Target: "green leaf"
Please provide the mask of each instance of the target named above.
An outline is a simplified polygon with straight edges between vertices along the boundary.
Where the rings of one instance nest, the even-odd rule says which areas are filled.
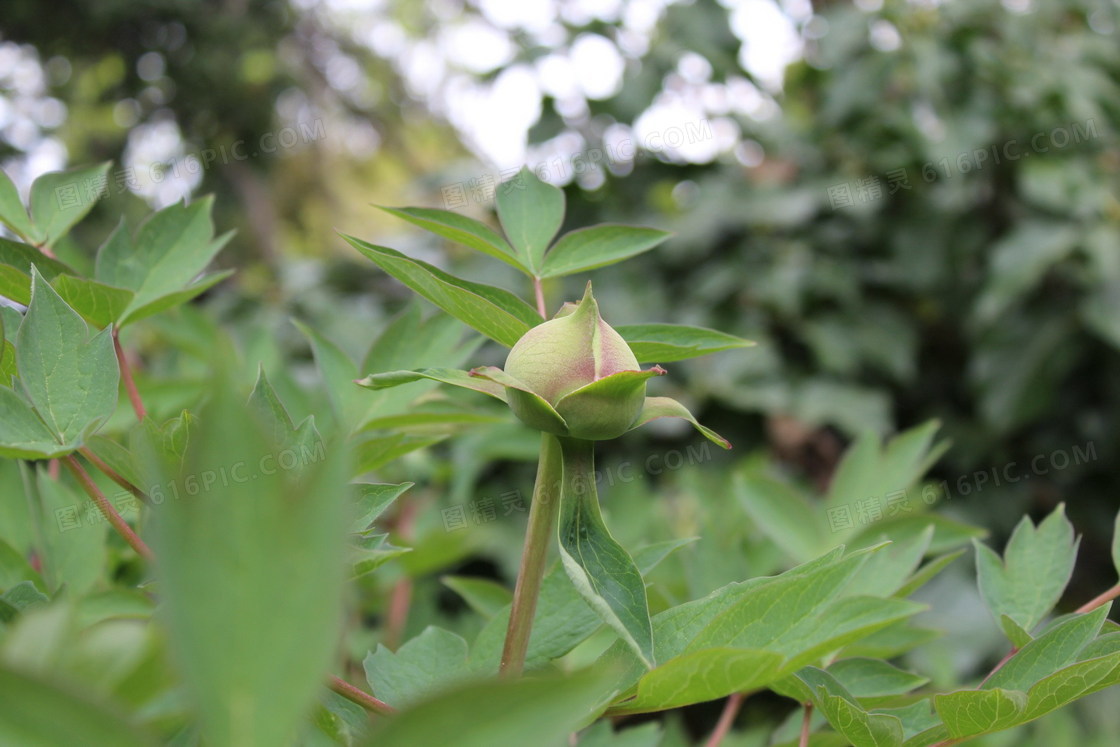
[[[212,276],[202,288],[187,288],[206,267],[233,234],[227,234],[215,239],[211,217],[212,196],[189,205],[175,204],[156,212],[141,224],[134,238],[130,236],[126,224],[123,220],[98,251],[94,278],[101,283],[134,291],[134,297],[118,321],[122,325],[188,299],[218,281]]]
[[[731,449],[731,443],[711,429],[701,425],[684,405],[670,397],[646,397],[642,410],[638,418],[631,427],[631,431],[655,419],[663,417],[673,417],[683,419],[690,423],[702,434],[711,441],[725,449]]]
[[[560,277],[613,264],[649,250],[664,242],[671,234],[665,231],[655,229],[614,224],[603,224],[569,232],[560,238],[545,257],[543,266],[540,273],[541,277]]]
[[[1011,642],[1017,648],[1021,648],[1033,639],[1031,634],[1024,630],[1022,627],[1006,614],[1001,614],[999,618],[999,624],[1004,633]]]
[[[1020,722],[1027,703],[1027,693],[1013,690],[989,689],[991,690],[964,691],[935,695],[934,700],[936,709],[947,729],[950,736],[960,738],[1006,729]]]
[[[10,622],[26,608],[47,603],[49,598],[41,593],[32,581],[25,580],[8,588],[0,597],[0,622]]]
[[[350,486],[352,507],[356,518],[351,523],[352,530],[358,532],[365,531],[405,492],[412,487],[415,483],[406,482],[398,484],[385,484],[357,483]]]
[[[69,274],[60,274],[53,279],[52,285],[62,299],[86,320],[98,328],[103,328],[117,322],[134,297],[134,293],[128,289],[119,288]]]
[[[512,600],[512,593],[504,586],[490,579],[459,576],[445,576],[440,579],[441,583],[459,595],[468,605],[473,610],[487,620],[491,619],[509,606]]]
[[[806,667],[796,675],[804,681],[813,694],[813,702],[833,727],[853,743],[862,747],[897,747],[902,744],[903,735],[902,722],[895,716],[868,713],[848,690],[829,672],[813,667]]]
[[[933,526],[927,526],[926,530],[917,535],[900,539],[871,554],[857,578],[853,579],[844,590],[847,595],[864,594],[879,596],[893,595],[901,597],[905,596],[897,593],[921,562],[930,544],[934,531]],[[888,534],[876,538],[875,545],[887,541]]]
[[[356,475],[375,470],[411,452],[439,443],[447,438],[446,434],[430,436],[396,433],[386,436],[377,436],[360,441],[355,447],[356,465],[354,473]]]
[[[484,393],[506,402],[505,387],[498,382],[460,370],[437,368],[429,368],[410,371],[392,371],[370,375],[356,382],[360,386],[374,390],[390,388],[414,382],[421,379],[428,379]]]
[[[898,668],[882,660],[862,657],[840,659],[828,667],[828,673],[844,686],[846,691],[866,705],[871,701],[876,701],[907,693],[929,682],[928,678]]]
[[[175,484],[181,500],[165,500],[153,510],[153,548],[160,559],[158,581],[172,650],[200,718],[208,744],[273,745],[290,743],[312,709],[335,655],[342,610],[346,516],[345,489],[347,458],[340,443],[325,448],[325,458],[284,467],[266,426],[260,424],[232,385],[216,381],[210,385],[210,402],[198,417],[197,433],[193,433],[181,466],[167,465],[158,455],[163,447],[154,443],[141,453],[153,472],[164,471],[160,484]],[[228,479],[206,479],[224,471]]]
[[[95,166],[41,175],[32,185],[30,195],[31,218],[34,225],[32,236],[35,242],[51,246],[88,213],[105,192],[107,172],[111,164],[107,162]]]
[[[32,225],[14,184],[4,171],[0,169],[0,222],[8,226],[15,233],[25,239],[29,238],[33,231]]]
[[[188,302],[205,292],[227,278],[234,274],[234,269],[205,274],[181,290],[164,294],[147,303],[134,304],[127,314],[121,321],[119,326],[123,327]],[[219,241],[223,243],[227,237],[223,236]]]
[[[17,336],[18,366],[21,381],[31,404],[58,444],[69,450],[75,449],[113,413],[116,404],[119,372],[109,330],[104,330],[91,338],[85,322],[58,295],[36,270],[33,275],[31,303]]]
[[[396,208],[377,206],[382,210],[431,232],[500,260],[526,273],[531,272],[526,265],[503,238],[489,227],[481,222],[455,212],[438,209],[414,207]]]
[[[1107,616],[1109,605],[1105,605],[1087,614],[1075,615],[1052,626],[1036,639],[1029,641],[982,685],[981,689],[1002,689],[1026,691],[1044,677],[1076,661],[1079,652],[1097,636]]]
[[[112,745],[116,747],[140,747],[157,745],[157,741],[131,724],[116,705],[92,700],[83,692],[66,690],[37,677],[0,666],[0,701],[5,705],[0,711],[0,743],[28,747],[51,747],[55,745]]]
[[[820,555],[826,544],[826,534],[821,512],[807,502],[803,495],[785,483],[766,475],[752,474],[744,475],[741,471],[732,478],[736,496],[751,520],[788,555],[798,563],[802,563]]]
[[[754,346],[754,342],[725,333],[701,327],[671,324],[620,325],[614,329],[626,340],[639,363],[664,363],[688,359],[732,349]]]
[[[447,690],[472,675],[468,665],[468,644],[464,639],[453,633],[430,625],[418,636],[408,641],[396,653],[381,645],[366,656],[363,664],[368,682],[375,696],[394,707],[403,708]]]
[[[894,596],[900,597],[906,597],[930,581],[955,560],[963,555],[966,550],[960,549],[937,557],[930,561],[907,579],[904,584],[894,592]]]
[[[30,302],[31,270],[33,264],[47,280],[51,280],[63,273],[74,274],[73,270],[62,263],[48,257],[35,248],[28,245],[0,238],[0,294],[20,304],[26,305]]]
[[[350,578],[355,579],[372,572],[386,563],[412,551],[408,548],[404,548],[393,545],[387,533],[377,533],[372,531],[360,534],[350,542],[350,561],[351,569]]]
[[[1079,542],[1074,539],[1073,527],[1065,516],[1063,503],[1036,528],[1028,517],[1024,517],[1013,533],[1006,547],[1003,560],[992,550],[976,541],[978,581],[981,593],[988,607],[997,620],[1004,614],[1029,633],[1056,604],[1071,576]]]
[[[413,747],[446,743],[451,734],[456,747],[488,747],[525,744],[526,735],[532,734],[531,743],[543,747],[556,747],[567,743],[568,735],[584,725],[608,692],[609,684],[603,676],[589,671],[571,676],[552,675],[512,681],[469,682],[386,720],[384,726],[368,744],[380,747]]]
[[[532,274],[538,274],[542,268],[542,261],[550,243],[560,229],[565,213],[565,197],[562,190],[541,180],[528,167],[523,167],[515,177],[499,186],[495,196],[496,208],[503,230]]]
[[[515,295],[503,289],[471,282],[455,277],[421,261],[412,259],[396,251],[343,235],[344,239],[383,270],[454,317],[506,347],[511,347],[532,327],[544,321],[536,311]]]
[[[600,616],[628,644],[647,666],[654,666],[653,634],[644,584],[641,575],[632,558],[610,534],[601,516],[595,484],[593,442],[562,438],[563,472],[560,513],[558,523],[559,546],[564,567],[576,588],[588,603]]]
[[[660,725],[656,723],[648,723],[615,731],[610,721],[599,720],[579,735],[579,747],[660,747],[663,737]]]

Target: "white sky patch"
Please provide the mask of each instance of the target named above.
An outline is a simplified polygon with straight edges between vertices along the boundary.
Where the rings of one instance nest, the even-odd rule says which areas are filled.
[[[621,85],[624,71],[624,61],[616,46],[602,35],[586,33],[576,38],[571,47],[570,53],[571,61],[580,85],[587,98],[594,100],[606,99],[616,94]]]
[[[458,77],[451,82],[445,91],[447,113],[453,124],[462,131],[477,150],[501,169],[516,166],[524,162],[528,130],[539,119],[541,112],[541,92],[533,72],[528,66],[517,64],[501,72],[492,84],[474,82],[465,77]]]
[[[478,7],[489,21],[500,28],[512,29],[519,28],[529,31],[543,31],[552,25],[557,13],[556,3],[552,0],[481,0]]]
[[[506,64],[512,60],[516,51],[509,34],[480,19],[474,18],[463,23],[442,29],[440,33],[440,46],[444,51],[449,62],[469,71],[481,74],[488,73]]]
[[[202,180],[203,170],[200,160],[194,155],[186,156],[181,132],[177,124],[170,118],[140,125],[130,131],[123,161],[125,169],[131,170],[136,186],[132,191],[148,200],[155,208],[159,209],[188,198]]]
[[[775,92],[781,89],[786,66],[802,57],[802,43],[792,20],[770,0],[738,0],[733,7],[730,20],[731,29],[742,42],[739,55],[739,62],[744,69],[753,75],[768,89]]]

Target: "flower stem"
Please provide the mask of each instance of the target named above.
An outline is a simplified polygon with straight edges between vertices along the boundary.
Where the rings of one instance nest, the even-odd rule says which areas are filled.
[[[811,729],[813,704],[809,702],[803,703],[803,717],[799,740],[799,747],[809,747],[811,736]]]
[[[501,658],[500,671],[503,675],[517,678],[523,671],[532,625],[545,568],[548,547],[559,504],[559,488],[562,475],[561,447],[555,436],[543,433],[537,475],[529,513],[528,523],[519,572],[514,593],[506,639]]]
[[[114,326],[111,333],[120,371],[121,379],[124,384],[131,403],[138,420],[143,420],[146,414],[145,408],[141,399],[133,377],[131,367],[124,352],[119,340],[119,329]]]
[[[152,551],[134,531],[114,508],[81,465],[72,455],[66,455],[62,460],[101,512],[113,527],[138,554],[146,560],[150,561],[154,558]]]
[[[83,447],[78,450],[90,463],[110,479],[142,502],[150,505],[150,501],[147,495],[121,475],[110,467],[91,450],[87,447]]]
[[[354,703],[368,710],[381,715],[391,715],[397,711],[388,704],[335,676],[331,676],[328,682],[330,689]]]
[[[724,739],[730,731],[743,702],[745,696],[740,691],[729,696],[715,728],[713,732],[706,743],[705,747],[720,747]]]

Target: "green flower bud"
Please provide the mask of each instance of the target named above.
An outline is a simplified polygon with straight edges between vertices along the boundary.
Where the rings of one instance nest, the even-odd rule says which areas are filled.
[[[665,373],[659,366],[642,372],[634,354],[624,339],[602,319],[588,283],[584,297],[578,304],[566,306],[557,317],[530,330],[512,347],[503,372],[522,386],[506,389],[511,409],[524,422],[539,429],[586,440],[614,439],[632,427],[643,409],[647,378]],[[543,414],[538,398],[544,400],[564,422],[561,426],[551,414]]]

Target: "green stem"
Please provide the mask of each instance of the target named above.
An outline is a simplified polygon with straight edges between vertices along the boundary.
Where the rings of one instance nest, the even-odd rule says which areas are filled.
[[[524,546],[512,603],[509,623],[499,671],[505,676],[518,677],[523,671],[533,621],[545,568],[548,548],[559,503],[559,491],[562,475],[561,448],[555,436],[543,432],[536,482],[530,508]]]

